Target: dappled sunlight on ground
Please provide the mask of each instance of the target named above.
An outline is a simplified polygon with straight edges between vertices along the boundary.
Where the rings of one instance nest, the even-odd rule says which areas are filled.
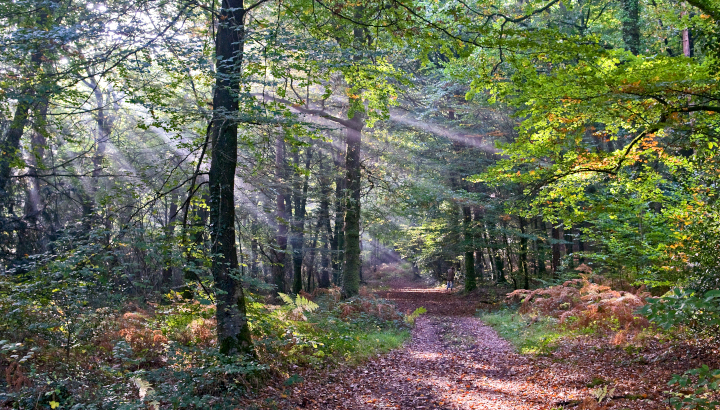
[[[403,312],[411,312],[422,305],[428,312],[417,319],[411,339],[403,348],[375,358],[357,368],[346,366],[312,370],[302,373],[305,383],[283,390],[283,407],[266,406],[261,409],[293,408],[326,410],[403,409],[472,410],[548,410],[561,408],[585,410],[667,410],[666,382],[681,363],[669,360],[650,365],[653,356],[641,356],[647,365],[639,365],[634,359],[640,356],[630,354],[620,347],[608,345],[601,340],[579,337],[567,340],[542,355],[521,355],[491,328],[475,317],[478,310],[484,310],[502,300],[506,289],[497,287],[482,287],[470,293],[450,292],[442,288],[425,288],[418,282],[406,281],[404,287],[366,291],[366,297],[390,298]],[[610,401],[596,402],[597,386],[611,387],[615,393]],[[691,351],[686,351],[683,357],[690,357]]]
[[[525,380],[522,374],[530,364],[528,360],[514,353],[510,345],[499,337],[493,330],[473,317],[447,316],[423,316],[417,320],[412,340],[405,348],[372,361],[365,366],[350,371],[331,389],[310,388],[304,391],[306,408],[327,409],[487,409],[499,410],[550,409],[558,402],[567,402],[588,395],[574,389],[561,389],[551,386],[541,386]]]

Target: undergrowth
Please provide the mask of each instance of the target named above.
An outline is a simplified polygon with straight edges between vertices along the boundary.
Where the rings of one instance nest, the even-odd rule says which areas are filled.
[[[499,335],[513,344],[521,354],[542,354],[549,353],[553,348],[557,340],[574,332],[558,324],[558,320],[553,317],[524,315],[512,309],[505,309],[485,314],[480,315],[481,320],[495,329]]]
[[[374,355],[399,347],[409,336],[409,326],[394,306],[383,300],[366,296],[341,301],[338,289],[322,290],[313,295],[293,296],[284,295],[282,305],[268,304],[263,296],[247,294],[249,320],[257,357],[222,356],[217,349],[215,307],[208,299],[186,300],[176,293],[167,294],[163,304],[124,301],[123,308],[115,310],[102,305],[105,289],[88,287],[75,301],[71,292],[52,291],[60,287],[50,287],[45,300],[36,297],[48,286],[4,281],[0,313],[8,319],[0,327],[0,371],[4,376],[0,382],[0,408],[67,409],[220,409],[236,407],[239,399],[271,379],[296,380],[297,370],[330,368],[341,363],[357,364]],[[32,292],[18,292],[19,286]]]
[[[496,330],[498,334],[510,342],[523,354],[546,354],[552,352],[560,339],[573,337],[583,334],[598,337],[613,345],[623,345],[628,353],[640,348],[647,339],[657,340],[662,337],[690,338],[703,341],[707,349],[717,348],[720,323],[720,290],[710,290],[703,294],[690,290],[676,289],[660,298],[652,298],[642,287],[637,289],[627,286],[627,290],[621,291],[612,289],[604,278],[588,274],[579,279],[569,280],[560,285],[534,290],[517,290],[508,294],[506,300],[507,306],[501,310],[480,315],[481,319]],[[669,401],[673,408],[687,410],[717,409],[720,404],[720,370],[703,366],[672,377],[668,384],[673,390],[665,392],[670,395]]]

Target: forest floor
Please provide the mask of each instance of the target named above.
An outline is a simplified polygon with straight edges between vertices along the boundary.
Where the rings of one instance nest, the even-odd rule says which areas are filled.
[[[481,292],[465,295],[406,282],[375,294],[396,303],[400,310],[409,312],[422,305],[428,312],[416,320],[411,340],[401,349],[377,357],[358,367],[342,367],[326,372],[309,370],[301,372],[305,382],[284,390],[283,399],[274,404],[283,409],[490,409],[494,410],[553,409],[605,410],[610,409],[667,409],[667,380],[699,359],[698,350],[690,346],[678,346],[669,354],[666,345],[655,344],[636,351],[620,348],[591,337],[580,337],[564,341],[549,354],[520,355],[513,346],[475,316],[476,312],[498,296]],[[609,397],[598,403],[598,393],[604,390]]]

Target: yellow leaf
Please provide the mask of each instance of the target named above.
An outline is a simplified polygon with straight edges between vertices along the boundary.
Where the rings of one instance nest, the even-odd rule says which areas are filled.
[[[50,401],[49,403],[51,407],[51,409],[55,409],[59,407],[60,405],[60,403],[55,401]]]

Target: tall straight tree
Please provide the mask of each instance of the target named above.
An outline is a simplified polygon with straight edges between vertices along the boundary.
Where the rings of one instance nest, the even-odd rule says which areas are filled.
[[[213,115],[210,129],[212,150],[209,178],[211,249],[213,256],[211,269],[215,283],[216,295],[216,311],[218,343],[221,352],[225,354],[253,354],[253,349],[246,311],[244,292],[238,276],[239,272],[235,230],[235,209],[234,186],[236,166],[238,155],[238,137],[239,91],[246,32],[244,23],[247,13],[265,1],[261,0],[246,8],[242,0],[223,0],[219,15],[219,23],[215,39],[216,51],[216,78],[213,99]]]
[[[622,0],[622,25],[623,39],[626,49],[637,55],[639,54],[640,44],[640,35],[639,18],[640,14],[639,9],[639,0]]]
[[[474,253],[475,253],[473,241],[471,215],[471,209],[469,205],[465,205],[462,207],[463,217],[463,229],[465,253],[465,291],[471,291],[476,288],[475,267]]]
[[[277,223],[276,248],[273,253],[275,257],[273,263],[273,281],[276,292],[285,292],[285,271],[286,253],[288,240],[287,236],[288,228],[287,224],[288,216],[286,205],[286,194],[285,179],[286,175],[285,142],[281,133],[276,138],[275,161],[275,176],[277,184],[276,191],[276,215]]]
[[[361,193],[361,138],[362,130],[365,124],[363,112],[358,110],[353,113],[348,123],[346,137],[347,144],[346,159],[346,187],[347,191],[346,198],[344,225],[345,241],[345,263],[342,289],[345,296],[354,296],[359,292],[361,263],[360,232],[361,205],[360,201]]]
[[[41,69],[43,61],[47,59],[45,55],[47,45],[36,38],[36,42],[30,42],[32,46],[29,68],[35,73],[27,75],[35,80],[35,84],[31,82],[24,86],[22,92],[18,97],[13,117],[6,135],[0,137],[0,180],[0,213],[4,212],[11,208],[12,188],[11,183],[13,168],[13,164],[17,159],[20,153],[22,137],[29,122],[31,109],[38,104],[42,105],[48,98],[49,84],[44,84],[47,80]],[[35,24],[42,29],[49,30],[51,3],[39,5]]]
[[[361,99],[350,92],[352,83],[348,93],[350,109],[348,126],[346,128],[346,197],[346,205],[344,223],[345,245],[345,262],[342,288],[344,295],[348,297],[358,294],[361,277],[361,242],[360,238],[361,204],[361,164],[362,130],[365,125],[365,112]],[[365,37],[365,32],[363,27],[355,26],[353,30],[354,46],[361,50]],[[357,63],[362,62],[362,57],[356,54],[353,59]],[[355,12],[357,17],[361,12],[363,7],[357,6]]]

